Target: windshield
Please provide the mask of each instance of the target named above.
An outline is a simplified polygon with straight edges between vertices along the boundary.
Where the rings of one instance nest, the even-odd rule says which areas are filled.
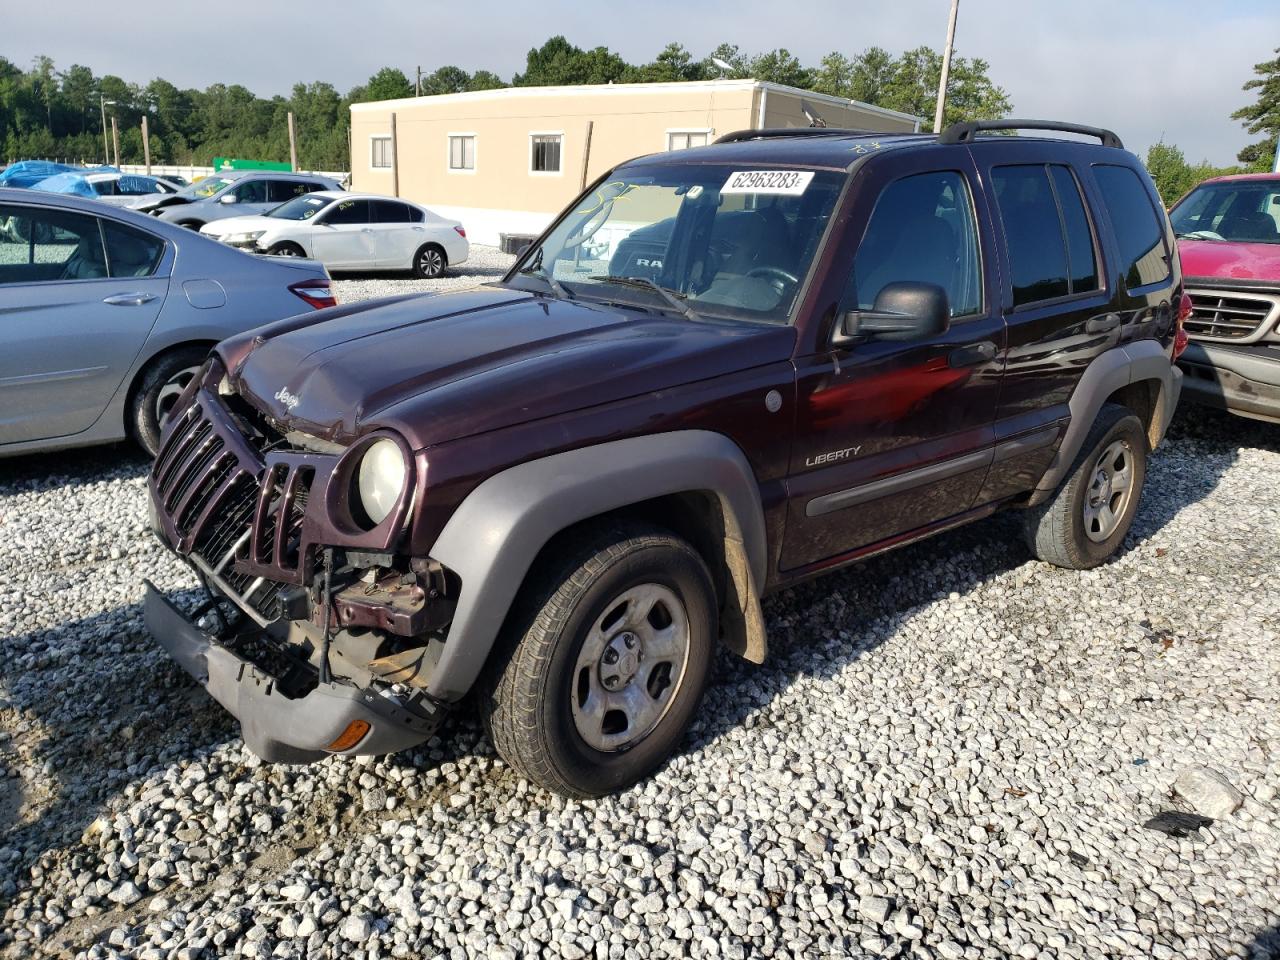
[[[1180,239],[1252,242],[1280,244],[1280,180],[1245,180],[1201,184],[1171,211],[1170,218],[1173,228]]]
[[[581,198],[541,245],[528,251],[513,273],[542,279],[557,296],[618,300],[697,317],[727,317],[785,323],[832,214],[844,177],[838,172],[804,170],[746,170],[725,165],[689,164],[630,167]]]
[[[179,195],[190,198],[199,199],[210,197],[234,181],[214,176],[209,176],[185,187],[178,191]]]
[[[302,195],[289,200],[268,212],[266,216],[287,220],[302,221],[310,219],[332,202],[332,198],[318,197],[311,195]]]

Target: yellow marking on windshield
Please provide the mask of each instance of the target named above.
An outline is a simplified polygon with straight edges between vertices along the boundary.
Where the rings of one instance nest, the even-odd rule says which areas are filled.
[[[618,200],[628,198],[631,191],[635,188],[635,184],[627,184],[621,181],[614,181],[604,185],[593,193],[596,200],[595,206],[579,208],[575,213],[589,216],[605,208],[606,205],[610,205]],[[622,187],[618,194],[612,197],[603,197],[603,192],[611,187]]]

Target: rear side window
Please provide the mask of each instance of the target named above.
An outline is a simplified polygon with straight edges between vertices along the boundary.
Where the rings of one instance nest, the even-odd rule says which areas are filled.
[[[1065,296],[1070,293],[1066,245],[1053,191],[1046,167],[1039,165],[993,167],[992,179],[1005,235],[1010,264],[1014,306]]]
[[[1136,172],[1128,167],[1113,165],[1096,165],[1093,169],[1113,224],[1126,284],[1130,288],[1161,282],[1170,276],[1170,268],[1163,242],[1163,232],[1151,200],[1142,181]]]
[[[302,182],[279,180],[273,180],[267,182],[267,190],[268,202],[277,203],[283,203],[295,197],[316,189],[314,185]]]
[[[952,318],[979,313],[982,303],[981,274],[977,234],[969,192],[963,175],[952,170],[908,176],[887,186],[880,195],[855,258],[852,282],[853,296],[860,309],[873,309],[877,295],[887,284],[900,281],[928,282],[941,287],[947,292]]]
[[[262,203],[267,202],[267,186],[264,180],[251,180],[238,185],[233,191],[239,203]]]
[[[387,200],[371,201],[373,211],[372,222],[385,224],[392,223],[408,223],[413,222],[410,208],[405,204]]]
[[[1096,290],[1100,287],[1093,235],[1077,181],[1069,168],[1062,165],[1050,165],[1049,170],[1062,218],[1063,228],[1066,240],[1071,293]]]
[[[125,225],[103,220],[103,233],[106,245],[108,270],[111,277],[145,277],[153,274],[164,252],[164,243],[159,238]]]

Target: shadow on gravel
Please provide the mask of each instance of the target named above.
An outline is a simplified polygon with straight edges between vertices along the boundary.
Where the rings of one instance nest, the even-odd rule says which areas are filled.
[[[1259,933],[1247,946],[1245,956],[1250,960],[1280,960],[1280,924]]]
[[[461,266],[448,268],[439,280],[446,281],[455,280],[461,277],[496,278],[503,276],[508,272],[510,266],[473,266],[464,262]],[[332,271],[331,276],[334,281],[357,280],[395,280],[420,281],[412,274],[405,271]]]
[[[149,469],[150,461],[142,451],[131,443],[123,442],[113,444],[47,453],[35,453],[0,459],[0,511],[4,508],[4,494],[21,492],[41,492],[63,486],[100,480],[106,474],[113,476],[141,476]]]

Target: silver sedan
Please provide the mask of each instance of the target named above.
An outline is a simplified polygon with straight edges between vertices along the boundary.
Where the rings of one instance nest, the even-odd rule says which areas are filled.
[[[0,456],[132,438],[153,454],[167,413],[216,341],[259,325],[334,304],[326,269],[316,261],[256,257],[154,218],[75,197],[0,189]]]

